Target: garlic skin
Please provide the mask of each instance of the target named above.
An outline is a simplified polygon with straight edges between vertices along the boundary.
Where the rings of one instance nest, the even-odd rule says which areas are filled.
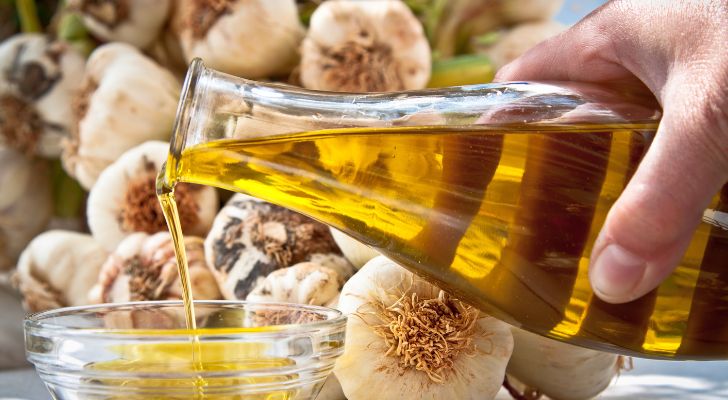
[[[476,48],[477,52],[488,56],[496,68],[500,68],[514,60],[531,48],[537,44],[547,39],[560,33],[567,28],[563,25],[554,21],[541,21],[520,24],[500,35],[496,42],[491,45]]]
[[[564,0],[509,0],[500,2],[500,13],[505,21],[509,23],[515,23],[531,21],[547,21],[556,15],[563,5]]]
[[[171,236],[167,231],[152,235],[137,233],[128,236],[106,260],[101,268],[97,282],[90,291],[86,291],[90,302],[100,303],[157,300],[178,300],[182,298],[182,289],[179,277],[177,263]],[[195,236],[184,236],[184,242],[188,263],[191,290],[196,300],[212,300],[221,298],[221,294],[213,276],[205,264],[203,239]]]
[[[30,241],[46,227],[53,213],[53,204],[50,175],[46,163],[42,160],[31,160],[14,150],[0,147],[0,271],[12,268],[23,250]]]
[[[148,140],[167,140],[171,133],[181,86],[173,74],[159,66],[130,45],[122,43],[113,43],[99,47],[90,56],[79,94],[75,101],[75,111],[78,122],[72,136],[65,144],[62,156],[64,167],[84,188],[91,189],[102,170],[113,162],[125,151]]]
[[[383,256],[378,256],[365,265],[343,286],[338,308],[348,316],[345,351],[337,361],[334,371],[347,398],[351,400],[368,399],[372,397],[372,387],[377,389],[377,399],[491,399],[495,397],[504,379],[506,365],[513,349],[513,341],[509,326],[462,303]],[[435,366],[435,360],[441,360],[442,364]]]
[[[348,261],[357,269],[359,269],[369,261],[381,254],[379,252],[353,238],[334,228],[331,228],[331,233],[333,238]]]
[[[205,241],[205,252],[207,262],[217,279],[224,297],[231,300],[245,299],[255,286],[273,271],[306,261],[316,262],[334,270],[345,279],[351,272],[347,274],[346,269],[353,271],[341,254],[330,234],[328,227],[307,217],[284,208],[241,194],[235,194],[219,212]],[[322,262],[327,258],[329,263]]]
[[[276,270],[271,273],[255,286],[246,298],[246,301],[263,302],[283,302],[323,306],[330,306],[332,301],[337,301],[340,287],[338,274],[333,270],[313,262],[302,262],[289,267]]]
[[[160,32],[170,12],[171,0],[108,0],[104,1],[92,0],[69,0],[68,6],[80,13],[86,28],[96,37],[106,42],[125,42],[139,48],[145,48],[153,42]]]
[[[431,70],[430,48],[421,24],[406,5],[399,1],[334,1],[321,4],[312,15],[309,30],[301,48],[300,80],[303,86],[311,89],[355,92],[392,91],[424,88],[428,82]]]
[[[515,345],[513,353],[507,369],[509,376],[513,376],[530,389],[536,390],[554,400],[584,400],[593,398],[603,391],[620,371],[621,361],[620,356],[613,354],[600,352],[563,343],[516,328],[512,328]]]
[[[85,60],[82,54],[66,43],[52,41],[49,37],[34,33],[24,33],[15,35],[0,44],[0,145],[14,148],[23,152],[54,158],[59,156],[62,148],[61,140],[69,136],[73,125],[73,117],[71,100],[79,89],[85,66]]]
[[[108,250],[113,251],[125,237],[135,232],[144,232],[149,234],[167,231],[167,226],[156,195],[156,178],[167,158],[169,147],[168,143],[160,141],[148,141],[127,151],[112,164],[101,173],[97,182],[91,189],[87,202],[87,217],[89,229],[96,240]],[[178,205],[183,232],[190,235],[205,236],[209,230],[219,206],[217,192],[213,187],[185,184],[179,184],[175,189],[175,195]]]
[[[197,57],[202,58],[209,67],[245,78],[263,78],[285,74],[291,71],[298,61],[297,49],[304,34],[304,29],[299,20],[295,0],[180,0],[178,12],[182,13],[179,34],[181,45],[187,61]]]
[[[96,281],[102,265],[108,254],[104,248],[93,239],[90,235],[66,231],[55,230],[42,233],[32,240],[20,257],[14,279],[16,285],[23,296],[24,307],[31,312],[35,312],[67,306],[79,306],[89,304],[86,295]]]

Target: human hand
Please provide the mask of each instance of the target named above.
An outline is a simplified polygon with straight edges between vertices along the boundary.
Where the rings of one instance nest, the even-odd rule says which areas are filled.
[[[594,292],[606,302],[621,303],[633,300],[655,288],[679,263],[712,197],[728,179],[728,1],[724,0],[615,0],[598,9],[569,30],[537,46],[499,71],[495,80],[560,80],[598,82],[621,81],[641,82],[649,88],[663,107],[663,117],[654,141],[625,190],[613,206],[593,247],[589,276]]]

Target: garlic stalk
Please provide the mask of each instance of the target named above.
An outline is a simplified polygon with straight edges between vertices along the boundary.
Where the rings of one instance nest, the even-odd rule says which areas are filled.
[[[27,154],[37,154],[47,157],[58,157],[61,152],[61,140],[69,136],[73,123],[71,100],[79,88],[85,65],[84,57],[66,43],[53,41],[41,34],[18,34],[4,41],[0,46],[0,145],[17,149]]]
[[[68,306],[76,306],[88,304],[86,295],[96,281],[101,267],[108,254],[90,235],[66,231],[55,230],[46,232],[33,239],[21,255],[14,280],[22,295],[25,308],[32,312]]]
[[[33,237],[42,232],[48,223],[53,213],[53,203],[50,176],[46,163],[41,160],[31,160],[16,151],[0,147],[0,271],[12,268],[23,250]]]
[[[85,26],[94,36],[106,42],[120,41],[125,42],[140,48],[145,48],[155,40],[165,23],[170,10],[172,0],[69,0],[68,5],[71,9],[77,11],[82,17]]]
[[[623,361],[623,357],[613,354],[600,352],[563,343],[515,328],[512,329],[515,346],[507,371],[509,376],[513,376],[522,383],[532,392],[538,392],[554,400],[584,400],[593,398],[603,391],[620,371]]]
[[[90,191],[87,204],[87,213],[88,225],[94,238],[108,250],[112,252],[125,237],[135,232],[144,232],[149,234],[167,231],[167,226],[156,195],[156,178],[167,156],[169,147],[168,143],[159,141],[149,141],[127,151],[116,161],[101,173],[97,182]],[[174,189],[181,223],[184,233],[203,237],[209,230],[218,208],[218,199],[216,190],[212,187],[186,184],[180,184]]]
[[[346,258],[355,268],[359,269],[369,261],[379,255],[379,252],[351,237],[338,230],[331,228],[331,233],[334,240]]]
[[[94,51],[89,59],[79,95],[76,99],[74,111],[78,121],[71,138],[67,141],[62,157],[66,171],[78,180],[84,188],[90,189],[102,171],[128,149],[148,140],[165,140],[169,138],[174,119],[181,86],[174,76],[128,44],[112,43],[103,46]]]
[[[377,399],[493,399],[500,389],[505,373],[506,365],[513,349],[513,341],[509,326],[491,317],[481,314],[477,309],[460,301],[384,257],[380,256],[369,262],[346,282],[342,290],[338,308],[348,316],[345,351],[335,365],[334,372],[347,398],[351,400],[370,399],[375,387]]]
[[[495,67],[497,69],[505,65],[514,60],[531,48],[542,41],[556,35],[565,30],[565,26],[555,21],[541,21],[520,24],[502,33],[497,33],[498,37],[494,43],[486,45],[475,45],[476,52],[488,56]]]
[[[202,58],[212,68],[246,78],[262,78],[284,74],[292,70],[298,59],[297,49],[304,33],[298,17],[295,0],[180,0],[179,9],[181,22],[179,32],[182,48],[188,61],[196,57]]]
[[[323,306],[332,306],[338,299],[340,287],[339,283],[340,279],[336,271],[314,262],[302,262],[289,267],[276,270],[271,273],[255,286],[246,298],[247,301],[264,302],[284,302]]]
[[[181,299],[182,291],[172,239],[168,232],[160,232],[153,235],[142,233],[135,233],[124,239],[104,263],[98,276],[98,281],[91,290],[87,291],[89,300],[94,303]],[[185,236],[184,241],[188,264],[192,292],[196,300],[204,300],[221,299],[221,294],[214,278],[205,263],[203,239],[193,236]]]
[[[372,91],[389,91],[424,88],[429,80],[431,64],[429,46],[421,25],[406,5],[398,1],[333,1],[322,3],[312,15],[310,27],[301,49],[300,79],[304,87],[323,90],[359,92]]]
[[[241,194],[235,194],[216,216],[212,228],[205,241],[205,255],[226,299],[245,299],[255,286],[273,271],[306,261],[311,261],[335,271],[341,279],[346,279],[353,273],[353,269],[343,257],[331,236],[328,227],[305,216],[275,205]]]

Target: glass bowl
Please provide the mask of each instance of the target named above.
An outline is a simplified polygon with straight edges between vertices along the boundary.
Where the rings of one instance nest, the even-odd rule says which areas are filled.
[[[196,301],[195,307],[198,330],[186,330],[182,303],[178,301],[164,301],[98,305],[58,309],[30,315],[25,321],[25,338],[27,357],[34,365],[44,383],[56,399],[275,399],[313,399],[343,351],[346,319],[340,312],[328,308],[284,303],[255,303],[224,301]]]

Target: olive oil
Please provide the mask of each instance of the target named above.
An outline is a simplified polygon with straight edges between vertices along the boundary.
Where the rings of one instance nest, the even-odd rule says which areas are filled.
[[[210,185],[244,193],[296,210],[344,231],[487,312],[541,334],[598,349],[648,357],[695,359],[728,359],[728,233],[723,219],[728,211],[728,186],[715,198],[706,214],[714,216],[699,226],[678,268],[659,288],[642,298],[623,305],[606,304],[593,295],[586,275],[591,248],[608,211],[629,180],[648,147],[656,122],[602,125],[569,125],[537,124],[461,127],[352,128],[281,135],[259,139],[214,141],[187,147],[177,156],[170,154],[162,180],[171,189],[178,181]]]

